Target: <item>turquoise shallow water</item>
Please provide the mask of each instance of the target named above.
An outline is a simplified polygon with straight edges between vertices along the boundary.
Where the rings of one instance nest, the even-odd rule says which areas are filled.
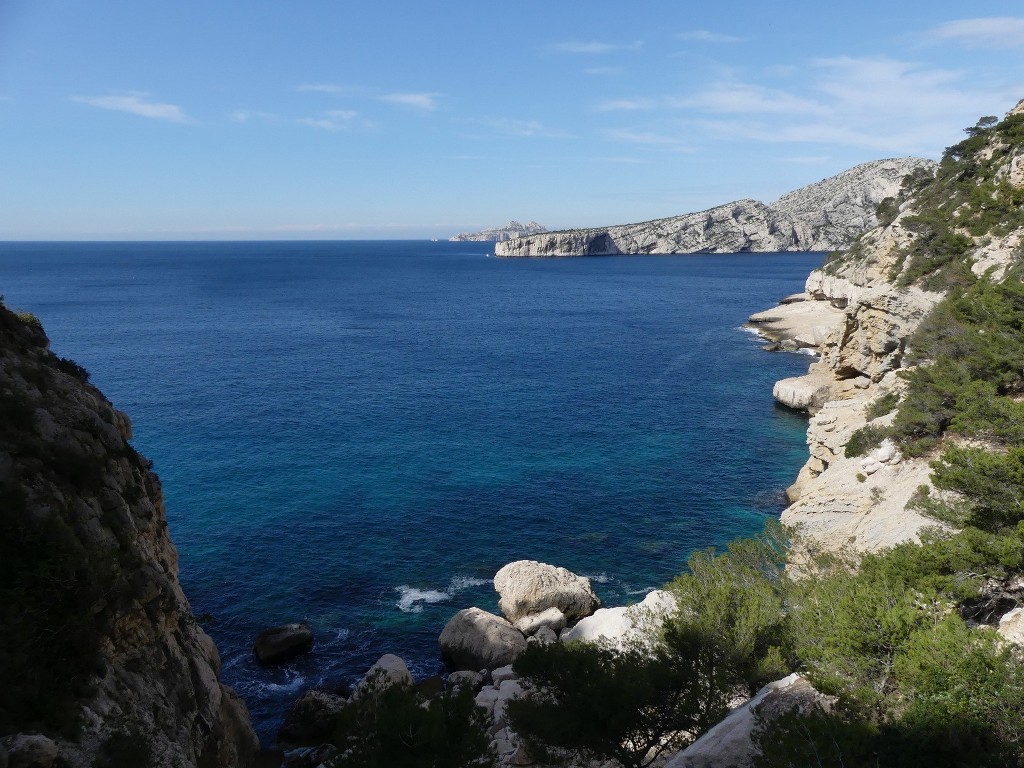
[[[511,559],[540,559],[588,575],[608,605],[633,600],[680,572],[690,551],[754,532],[783,508],[783,493],[806,456],[803,418],[772,405],[772,382],[807,370],[807,356],[763,353],[757,338],[739,329],[746,316],[799,289],[822,254],[752,254],[497,261],[483,243],[386,242],[0,244],[0,289],[9,305],[38,314],[58,353],[81,362],[114,403],[134,419],[136,448],[153,459],[164,484],[170,527],[180,552],[182,584],[224,657],[224,678],[246,698],[263,741],[271,742],[287,703],[306,686],[350,680],[386,651],[404,656],[418,676],[440,671],[436,637],[454,611],[475,604],[494,611],[493,573]],[[315,652],[275,671],[256,668],[249,652],[254,635],[267,626],[298,619],[311,622],[318,638]]]

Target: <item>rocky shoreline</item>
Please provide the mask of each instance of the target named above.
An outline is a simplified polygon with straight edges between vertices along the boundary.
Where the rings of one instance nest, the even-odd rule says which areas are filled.
[[[706,210],[652,221],[603,227],[547,232],[512,238],[495,244],[496,257],[554,257],[611,255],[807,251],[830,251],[847,247],[861,234],[877,224],[876,206],[885,199],[896,195],[905,176],[915,172],[930,173],[935,165],[933,161],[917,158],[892,158],[862,164],[836,175],[786,194],[770,205],[752,199],[738,200]]]

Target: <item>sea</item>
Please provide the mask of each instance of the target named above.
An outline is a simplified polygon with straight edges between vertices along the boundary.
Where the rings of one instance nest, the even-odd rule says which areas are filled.
[[[807,355],[763,352],[761,340],[742,327],[747,316],[802,288],[806,274],[822,262],[823,253],[692,255],[526,260],[494,259],[492,244],[415,241],[290,242],[0,243],[0,290],[8,306],[37,314],[59,354],[81,363],[114,404],[133,418],[135,448],[151,459],[162,480],[170,529],[180,555],[180,579],[195,614],[221,650],[224,680],[245,698],[263,745],[270,746],[290,704],[307,687],[349,685],[385,652],[403,656],[418,679],[444,671],[436,639],[450,616],[469,605],[498,612],[492,577],[507,562],[530,558],[588,576],[605,605],[628,605],[685,570],[689,553],[756,532],[785,507],[784,492],[806,457],[805,420],[772,401],[773,381],[807,371]],[[307,621],[316,633],[314,651],[277,668],[260,668],[253,659],[252,641],[265,627]]]

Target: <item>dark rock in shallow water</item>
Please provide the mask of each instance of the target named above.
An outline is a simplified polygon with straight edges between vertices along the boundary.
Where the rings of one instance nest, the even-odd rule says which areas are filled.
[[[285,743],[302,745],[323,743],[329,739],[332,734],[337,716],[347,702],[346,698],[320,689],[312,689],[305,692],[294,704],[285,719],[284,723],[278,733],[278,740]]]
[[[304,623],[291,623],[263,631],[256,639],[254,646],[254,652],[260,664],[265,665],[279,664],[294,656],[311,651],[313,644],[313,634],[309,626]]]

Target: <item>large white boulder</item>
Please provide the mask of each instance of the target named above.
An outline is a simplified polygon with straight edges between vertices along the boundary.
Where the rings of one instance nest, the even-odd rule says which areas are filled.
[[[362,688],[368,685],[372,681],[377,681],[377,685],[406,685],[411,686],[414,682],[413,677],[405,661],[394,654],[385,654],[369,669],[364,677],[360,682],[358,687]]]
[[[526,637],[509,622],[500,617],[477,608],[473,607],[458,612],[446,625],[439,638],[442,656],[461,670],[495,669],[512,663],[514,659],[526,646]]]
[[[1024,646],[1024,608],[1019,607],[1010,611],[1001,617],[997,630],[1002,637],[1009,642]]]
[[[569,622],[590,615],[600,606],[600,601],[591,586],[589,579],[575,574],[564,568],[529,560],[511,562],[499,570],[494,579],[494,586],[500,597],[499,608],[510,621],[514,622],[528,615],[540,613],[550,608],[558,608]]]
[[[739,768],[750,765],[759,752],[751,737],[758,725],[768,723],[795,708],[806,714],[813,708],[830,709],[836,699],[820,693],[804,678],[795,673],[781,680],[770,683],[763,688],[750,700],[732,710],[724,719],[684,750],[669,759],[664,768]]]
[[[604,640],[620,647],[635,642],[642,642],[650,635],[650,631],[660,626],[666,616],[676,610],[676,602],[671,593],[663,590],[656,590],[649,593],[641,603],[631,606],[598,609],[594,614],[581,620],[573,627],[562,635],[561,639],[565,642],[576,640],[592,642]]]

